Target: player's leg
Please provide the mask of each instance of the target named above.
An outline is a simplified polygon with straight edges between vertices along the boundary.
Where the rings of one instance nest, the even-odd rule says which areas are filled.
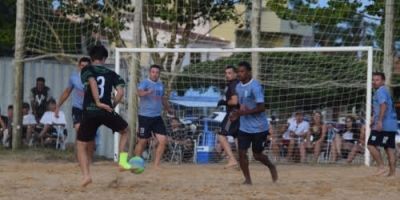
[[[232,150],[227,138],[228,135],[232,135],[234,138],[237,134],[237,133],[239,126],[239,120],[238,120],[228,123],[230,117],[226,116],[223,121],[222,124],[222,129],[218,134],[218,140],[228,157],[228,163],[223,167],[225,168],[229,168],[237,165],[237,161],[234,155],[233,154]],[[229,124],[229,127],[227,127],[227,124]]]
[[[152,120],[154,120],[152,124],[152,129],[155,134],[158,143],[155,154],[154,166],[155,168],[159,168],[160,166],[161,159],[163,155],[166,148],[167,142],[168,144],[166,133],[166,129],[164,123],[164,122],[161,117],[157,117]]]
[[[255,160],[259,161],[269,168],[270,172],[273,182],[276,182],[278,178],[278,175],[276,167],[269,159],[268,156],[263,154],[263,144],[267,135],[267,133],[257,133],[259,134],[254,134],[252,138],[252,147],[253,155]]]
[[[395,174],[396,168],[396,164],[395,149],[393,148],[385,148],[386,153],[388,158],[389,168],[389,172],[388,176],[394,176]]]
[[[288,160],[286,161],[290,161],[293,160],[293,153],[295,145],[295,140],[294,138],[290,138],[289,141],[288,150],[286,159]]]
[[[78,139],[77,144],[77,152],[78,160],[81,170],[83,177],[81,182],[81,186],[84,187],[85,187],[92,182],[91,174],[90,173],[89,160],[88,156],[87,147],[88,142],[80,141]]]
[[[393,176],[395,175],[396,165],[395,146],[395,137],[396,133],[394,132],[385,132],[382,146],[385,148],[385,153],[386,151],[389,167],[389,172],[388,176]]]
[[[241,131],[239,131],[238,135],[238,139],[239,157],[239,161],[240,167],[245,178],[245,182],[244,180],[243,184],[249,184],[251,185],[252,183],[250,175],[249,166],[249,162],[247,154],[247,151],[251,144],[251,136],[247,133],[245,133]]]
[[[144,117],[139,115],[138,120],[139,120],[138,139],[137,143],[135,147],[134,154],[137,156],[142,156],[148,142],[152,135],[151,134],[150,125],[150,120],[148,117]]]
[[[167,139],[166,135],[161,134],[157,133],[155,135],[158,142],[158,144],[156,148],[154,164],[154,166],[157,170],[160,166],[161,160],[166,148],[167,143]]]
[[[103,111],[103,115],[100,121],[103,124],[109,128],[114,132],[119,132],[120,134],[119,147],[119,152],[118,157],[119,161],[118,163],[121,170],[131,170],[132,166],[128,163],[128,154],[126,150],[126,148],[129,136],[129,128],[127,123],[118,113],[114,112],[109,112]],[[96,129],[94,133],[94,139],[96,134],[97,129]]]
[[[237,165],[237,162],[233,154],[232,150],[228,141],[227,136],[219,134],[218,135],[218,140],[226,154],[228,155],[228,163],[223,167],[228,168],[229,168],[233,166]]]
[[[375,174],[376,175],[381,175],[385,173],[386,171],[384,167],[384,163],[379,150],[378,148],[381,144],[383,136],[382,137],[382,132],[372,131],[370,137],[368,141],[368,150],[369,150],[372,157],[377,163],[378,170],[377,171]]]
[[[320,142],[319,141],[315,142],[314,146],[314,150],[313,154],[314,152],[313,156],[314,162],[317,162],[319,157],[321,153],[322,143],[324,142]]]
[[[359,151],[360,153],[361,149],[361,146],[358,144],[354,144],[353,147],[352,147],[350,152],[346,161],[348,164],[352,163],[352,162],[355,158]]]
[[[300,161],[301,163],[305,163],[306,161],[306,143],[303,141],[302,141],[298,144],[299,148],[298,146],[300,154]]]
[[[83,119],[82,125],[79,129],[77,135],[77,155],[83,178],[82,177],[81,186],[85,187],[92,182],[92,178],[90,172],[90,164],[88,154],[88,142],[89,142],[95,139],[94,138],[98,125],[97,120],[88,116]]]

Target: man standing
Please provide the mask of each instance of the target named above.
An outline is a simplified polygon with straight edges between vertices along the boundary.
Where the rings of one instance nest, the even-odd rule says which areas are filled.
[[[373,88],[376,89],[375,93],[373,97],[373,117],[372,130],[368,142],[368,148],[374,160],[377,162],[378,168],[376,175],[382,175],[387,172],[384,167],[384,163],[378,148],[379,146],[384,148],[387,155],[388,160],[389,164],[389,172],[386,176],[394,176],[395,174],[396,161],[395,156],[395,138],[397,130],[397,115],[395,111],[392,99],[388,90],[384,85],[385,81],[385,77],[384,73],[378,72],[374,72],[372,79]]]
[[[82,69],[90,64],[90,59],[86,57],[83,57],[79,59],[77,70],[72,72],[70,76],[68,86],[63,92],[59,98],[55,113],[57,118],[59,114],[60,108],[72,93],[72,116],[74,128],[77,134],[82,118],[83,108],[84,90],[84,86],[81,80],[81,73]],[[90,160],[93,156],[95,146],[94,141],[88,143],[89,158]]]
[[[157,170],[159,168],[161,159],[164,152],[167,143],[166,130],[161,114],[163,107],[167,112],[171,113],[167,97],[164,96],[164,86],[160,80],[160,73],[161,67],[157,65],[151,65],[149,71],[149,78],[144,80],[140,82],[138,89],[138,94],[140,98],[139,113],[139,131],[138,135],[139,139],[135,149],[135,156],[141,156],[148,142],[149,138],[151,138],[154,133],[158,141],[158,145],[156,149],[156,153],[155,157],[154,166]]]
[[[38,77],[36,80],[36,85],[35,87],[31,89],[30,97],[30,101],[32,110],[32,112],[35,116],[37,121],[39,121],[44,113],[47,109],[47,102],[51,97],[50,88],[45,85],[45,79],[42,77]]]
[[[222,123],[221,131],[218,134],[218,139],[222,147],[228,156],[228,162],[225,166],[225,168],[229,168],[237,165],[237,162],[232,152],[232,150],[228,141],[227,136],[232,136],[236,139],[239,128],[239,119],[232,121],[229,119],[230,113],[238,109],[239,109],[238,98],[235,89],[240,80],[237,79],[236,68],[233,66],[227,66],[225,69],[225,77],[227,81],[225,92],[225,100],[221,100],[218,102],[218,106],[222,105],[226,106],[227,113]]]
[[[273,182],[277,182],[278,176],[275,165],[271,162],[267,156],[262,153],[264,147],[264,143],[268,134],[269,127],[266,114],[265,115],[264,96],[264,92],[260,83],[252,78],[251,71],[251,65],[247,62],[240,62],[238,65],[238,77],[240,82],[236,87],[236,92],[239,100],[240,110],[232,112],[230,119],[233,121],[240,117],[240,125],[238,137],[239,155],[239,161],[242,172],[245,178],[244,184],[252,184],[249,169],[249,163],[247,155],[247,150],[251,145],[254,158],[269,168]]]
[[[132,166],[127,161],[128,154],[124,151],[128,138],[129,131],[127,122],[112,109],[119,103],[120,103],[124,95],[124,89],[125,83],[122,78],[113,71],[106,68],[104,64],[108,56],[108,51],[104,46],[98,45],[100,46],[95,46],[90,50],[90,54],[92,65],[89,66],[82,69],[81,80],[85,86],[85,93],[83,105],[83,112],[82,121],[77,134],[77,145],[78,159],[83,176],[81,186],[84,187],[92,182],[90,171],[88,153],[88,143],[92,142],[95,138],[96,132],[99,126],[104,125],[110,128],[114,132],[120,132],[119,151],[119,165],[122,170],[131,170]],[[113,88],[117,91],[112,103],[111,97]]]

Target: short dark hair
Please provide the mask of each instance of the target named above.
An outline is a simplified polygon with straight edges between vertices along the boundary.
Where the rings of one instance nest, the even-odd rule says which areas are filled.
[[[230,69],[231,69],[235,72],[237,72],[237,68],[235,66],[231,65],[227,65],[225,68],[225,70]]]
[[[13,105],[11,104],[9,105],[8,106],[8,110],[13,109]]]
[[[155,64],[154,64],[150,66],[149,70],[152,70],[150,69],[155,68],[159,70],[160,71],[161,71],[161,67],[159,65]]]
[[[92,47],[89,52],[89,55],[92,61],[95,60],[102,60],[107,58],[108,56],[108,50],[102,45],[96,45]]]
[[[86,62],[90,64],[91,62],[90,58],[86,57],[81,57],[83,58],[80,58],[78,63],[81,64],[79,63]]]
[[[36,80],[36,82],[45,82],[45,79],[42,77],[38,77]]]
[[[249,62],[245,61],[242,61],[238,63],[238,67],[244,67],[247,69],[245,70],[251,71],[252,69],[252,68]]]
[[[382,79],[383,80],[387,79],[386,78],[384,73],[382,72],[375,72],[374,71],[373,76],[380,76]]]
[[[47,103],[48,105],[52,104],[56,104],[56,100],[52,98],[50,98]]]
[[[23,110],[25,108],[26,109],[30,109],[30,107],[29,103],[25,102],[24,102],[22,106]]]

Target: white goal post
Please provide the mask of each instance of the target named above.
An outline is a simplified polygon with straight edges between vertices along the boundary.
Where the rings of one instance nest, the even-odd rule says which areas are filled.
[[[365,140],[366,144],[369,137],[370,131],[371,112],[372,90],[373,55],[373,47],[297,47],[290,47],[286,48],[239,48],[227,49],[205,48],[173,48],[175,49],[167,48],[115,48],[115,72],[120,74],[122,54],[145,53],[147,54],[158,53],[226,53],[230,54],[237,53],[308,53],[317,53],[321,52],[334,53],[343,53],[347,52],[357,54],[363,53],[367,65],[365,85],[366,92],[365,105],[365,123],[366,131]],[[116,160],[118,156],[118,148],[119,134],[114,134],[114,159]],[[364,161],[365,165],[370,166],[370,156],[367,148],[365,147]],[[132,92],[137,88],[127,88],[126,92]],[[127,102],[129,103],[133,100],[128,98]],[[153,63],[147,63],[146,66],[147,66]],[[134,126],[130,125],[133,131]],[[246,60],[250,62],[252,60]]]

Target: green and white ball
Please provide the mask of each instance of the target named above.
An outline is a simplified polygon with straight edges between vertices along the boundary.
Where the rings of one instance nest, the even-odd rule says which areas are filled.
[[[138,156],[134,156],[136,157],[132,157],[129,161],[130,166],[131,165],[133,169],[132,170],[131,169],[132,173],[139,174],[143,173],[145,168],[145,163],[143,159],[144,158],[142,158]]]

